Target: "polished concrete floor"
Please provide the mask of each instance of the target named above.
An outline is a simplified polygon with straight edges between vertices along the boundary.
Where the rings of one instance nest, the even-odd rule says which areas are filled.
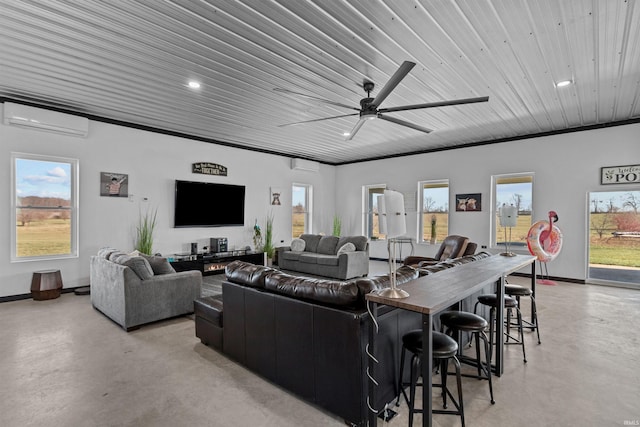
[[[343,426],[343,422],[264,380],[199,342],[195,336],[192,315],[148,325],[128,334],[92,307],[89,297],[69,293],[50,301],[22,300],[0,304],[0,426],[7,426],[287,426]],[[538,308],[541,326],[542,344],[538,346],[531,332],[526,337],[528,363],[523,364],[520,348],[507,347],[505,374],[494,382],[496,405],[489,404],[487,382],[463,378],[467,426],[611,426],[638,425],[640,420],[640,336],[635,320],[640,313],[640,291],[602,286],[559,283],[555,286],[538,285]],[[390,426],[407,426],[407,408],[403,402],[396,410],[399,414],[389,422]],[[437,426],[460,426],[458,416],[433,415]],[[530,279],[514,277],[509,282],[527,284]],[[421,415],[415,415],[416,425],[421,425]]]

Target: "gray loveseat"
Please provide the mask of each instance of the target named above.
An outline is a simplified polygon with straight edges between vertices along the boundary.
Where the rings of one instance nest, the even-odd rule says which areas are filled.
[[[277,257],[279,269],[345,280],[365,276],[369,273],[369,250],[368,239],[364,236],[347,236],[341,237],[310,234],[302,234],[299,239],[294,239],[289,247],[283,247],[277,248]]]
[[[128,331],[138,328],[140,325],[189,313],[194,312],[194,300],[201,296],[202,275],[199,270],[176,272],[164,257],[131,256],[110,248],[102,248],[97,255],[91,257],[90,273],[91,301],[94,307]]]

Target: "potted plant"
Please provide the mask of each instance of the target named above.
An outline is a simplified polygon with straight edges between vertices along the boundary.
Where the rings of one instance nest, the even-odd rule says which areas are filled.
[[[338,237],[340,237],[341,233],[341,220],[339,216],[335,215],[334,214],[333,223],[333,230],[332,235]]]
[[[153,238],[154,230],[156,225],[157,209],[152,212],[148,209],[144,214],[140,213],[138,224],[136,228],[136,232],[135,249],[144,254],[151,255],[153,254]]]
[[[264,244],[263,249],[266,255],[267,261],[270,266],[272,263],[275,250],[273,242],[273,214],[268,214],[266,218],[264,238]]]

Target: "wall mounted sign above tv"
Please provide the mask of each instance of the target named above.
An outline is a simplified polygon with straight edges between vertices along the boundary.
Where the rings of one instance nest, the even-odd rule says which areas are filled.
[[[174,227],[210,227],[233,226],[244,226],[245,190],[245,186],[224,184],[175,180],[175,186]]]
[[[198,162],[192,164],[192,173],[196,173],[208,175],[227,176],[227,169],[225,166],[213,163],[205,162]]]

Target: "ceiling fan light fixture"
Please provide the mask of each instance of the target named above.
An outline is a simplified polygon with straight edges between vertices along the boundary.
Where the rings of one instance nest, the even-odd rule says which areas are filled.
[[[574,82],[571,80],[561,80],[563,81],[559,81],[555,84],[557,88],[565,87],[570,85]]]

